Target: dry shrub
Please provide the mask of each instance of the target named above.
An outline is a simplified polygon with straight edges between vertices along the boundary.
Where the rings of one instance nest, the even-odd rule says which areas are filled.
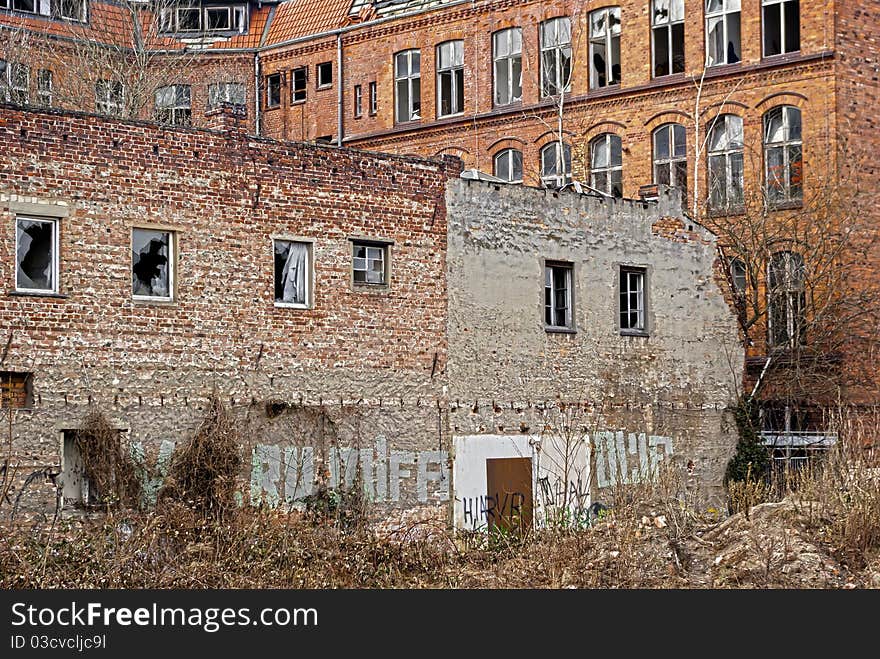
[[[75,440],[82,459],[84,472],[90,484],[96,491],[101,505],[108,508],[127,507],[139,508],[142,502],[141,482],[138,476],[137,467],[128,451],[124,450],[119,430],[113,427],[102,412],[96,407],[91,407],[87,414],[82,427],[77,431]]]
[[[211,398],[204,420],[189,440],[175,451],[166,481],[159,494],[159,500],[164,506],[173,501],[186,504],[204,515],[221,515],[236,505],[234,496],[236,480],[242,465],[240,450],[242,441],[235,418],[228,411],[217,396]]]

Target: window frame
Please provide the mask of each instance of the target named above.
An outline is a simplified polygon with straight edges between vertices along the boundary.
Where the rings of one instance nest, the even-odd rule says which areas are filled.
[[[719,9],[710,11],[709,4],[712,0],[705,0],[704,6],[705,20],[704,29],[705,33],[706,53],[705,67],[711,67],[738,64],[742,62],[742,0],[718,0],[721,4]],[[720,18],[724,43],[724,60],[710,62],[711,43],[710,38],[710,21]],[[731,19],[734,14],[738,15],[739,37],[737,46],[739,51],[738,59],[732,62],[728,61],[729,25]],[[740,6],[734,8],[728,5],[737,4]]]
[[[523,183],[523,155],[522,151],[513,147],[508,147],[496,152],[493,158],[493,176],[512,184]],[[499,176],[498,169],[499,159],[506,157],[508,161],[508,171],[512,174],[514,171],[515,155],[519,153],[519,178],[504,178]]]
[[[770,109],[762,117],[763,137],[762,141],[764,165],[764,183],[768,204],[772,207],[786,207],[803,203],[803,114],[798,107],[790,105],[781,105]],[[782,184],[782,196],[778,198],[771,198],[770,192],[771,188],[770,155],[771,150],[781,150],[782,156],[782,169],[784,177]],[[781,114],[783,137],[780,141],[770,142],[768,134],[769,124],[775,113]],[[791,159],[791,152],[793,148],[799,149],[800,183],[797,195],[792,193],[793,166]],[[791,121],[790,116],[794,113],[798,114],[799,138],[792,138],[790,133]]]
[[[567,16],[558,16],[541,22],[538,26],[539,33],[540,81],[540,98],[547,98],[570,91],[573,74],[572,58],[573,54],[571,35],[571,19]],[[555,43],[548,45],[545,41],[545,30],[552,24],[556,35]],[[553,80],[549,82],[545,58],[550,52],[553,62]],[[560,43],[558,26],[564,23],[567,27],[568,41]],[[568,64],[568,75],[564,77],[566,56]],[[560,82],[564,82],[564,87],[560,89]],[[562,81],[562,77],[568,78]]]
[[[131,280],[131,300],[135,303],[144,303],[171,304],[176,302],[177,296],[177,275],[176,271],[178,248],[178,232],[174,229],[168,227],[144,224],[131,226],[130,235],[130,251],[132,258],[129,269]],[[135,231],[147,231],[168,234],[167,252],[168,296],[134,294],[134,238]]]
[[[290,81],[291,105],[304,103],[307,99],[308,79],[308,66],[300,66],[291,70],[290,75]]]
[[[38,0],[33,0],[31,8],[24,8],[20,6],[16,6],[16,0],[7,0],[4,6],[0,6],[0,10],[10,11],[19,13],[36,15],[64,21],[83,23],[87,22],[89,14],[88,0],[82,0],[78,2],[71,2],[71,0],[53,0],[50,2],[41,2]],[[80,8],[76,15],[66,13],[72,3]]]
[[[464,113],[466,100],[465,96],[464,65],[464,40],[459,39],[442,42],[435,47],[436,109],[436,117],[441,118],[458,116]],[[443,78],[448,74],[450,81],[449,91],[450,93],[448,113],[443,111]],[[443,50],[446,46],[451,46],[451,64],[445,66],[441,65]],[[460,64],[456,64],[456,59],[459,54],[458,49],[460,49]],[[457,107],[460,100],[462,107]]]
[[[0,73],[0,102],[7,102],[18,105],[28,105],[30,101],[30,68],[24,63],[10,60],[0,59],[1,68]]]
[[[273,306],[277,308],[283,308],[307,310],[315,308],[315,262],[314,258],[315,244],[315,239],[298,236],[290,236],[283,234],[270,236],[271,246],[274,264],[276,242],[298,243],[306,246],[306,254],[307,260],[305,282],[305,303],[279,301],[275,295],[276,284],[275,277],[276,273],[273,266]]]
[[[685,42],[684,0],[651,0],[651,65],[652,79],[685,72]],[[662,38],[659,33],[665,33],[667,53],[667,60],[666,65],[669,70],[665,73],[658,73],[657,50],[658,39]],[[680,64],[680,70],[676,70],[676,52],[674,36],[675,27],[681,25]],[[663,22],[658,22],[656,4],[663,1],[667,2],[667,17]],[[680,18],[673,18],[673,3],[680,7],[682,12]]]
[[[369,116],[375,116],[378,111],[378,98],[377,81],[370,81],[368,86],[369,94]]]
[[[616,294],[617,292],[616,315],[616,329],[621,336],[650,336],[650,302],[649,285],[650,267],[643,265],[637,265],[622,263],[617,266]],[[629,287],[630,282],[629,275],[638,275],[641,279],[641,308],[636,307],[637,318],[640,318],[640,325],[636,327],[624,326],[623,320],[624,312],[623,304],[624,290],[624,275],[628,276],[626,282],[627,307],[626,312],[629,316],[632,312],[629,306],[629,296],[632,292]]]
[[[366,291],[371,290],[384,291],[390,289],[392,272],[391,264],[393,241],[379,238],[350,237],[349,241],[351,245],[350,278],[352,290]],[[382,249],[383,259],[383,273],[384,277],[382,282],[355,281],[355,262],[356,252],[357,247]],[[361,270],[365,273],[370,270]],[[365,258],[369,260],[368,254]]]
[[[316,74],[316,89],[321,90],[332,88],[333,84],[333,61],[327,61],[319,63],[315,64]],[[324,72],[329,71],[329,80],[325,80],[325,74]]]
[[[158,123],[175,126],[188,126],[192,124],[192,90],[191,85],[178,83],[167,85],[156,88],[154,96],[154,104],[155,116]],[[159,102],[160,93],[164,90],[173,90],[173,103],[166,107],[160,107]],[[170,121],[162,120],[162,113],[169,113]],[[181,100],[180,96],[181,92],[184,98]]]
[[[421,49],[408,49],[394,53],[392,62],[394,75],[394,124],[402,124],[422,120],[421,105]],[[408,118],[399,117],[400,103],[400,95],[399,91],[400,83],[406,81]],[[403,55],[407,63],[407,71],[405,75],[400,75],[398,68],[398,60]],[[413,80],[418,80],[419,91],[418,106],[416,111],[413,87]],[[413,59],[416,55],[418,60],[418,72],[413,75]]]
[[[807,320],[806,316],[807,304],[806,262],[802,254],[793,250],[780,250],[772,254],[767,264],[767,343],[771,350],[793,350],[805,345]],[[774,325],[775,307],[780,298],[784,298],[785,310],[785,325],[786,339],[778,342]],[[777,276],[774,272],[774,266],[779,260],[783,260],[782,285],[774,285],[774,280]],[[799,270],[800,277],[795,276]]]
[[[245,83],[234,81],[226,81],[228,82],[212,83],[208,84],[208,109],[217,109],[224,103],[228,103],[236,107],[246,107],[247,103],[247,88]],[[239,88],[241,92],[242,103],[239,103],[230,99],[234,94],[229,93],[232,88]]]
[[[249,16],[248,7],[246,3],[228,5],[218,4],[202,5],[199,1],[190,3],[182,3],[163,8],[157,13],[156,18],[158,25],[158,34],[162,35],[175,34],[189,35],[198,34],[244,34],[248,32],[249,26]],[[218,28],[208,28],[208,15],[212,13],[225,12],[228,19],[228,27]],[[193,27],[182,27],[182,16],[194,13],[197,17],[197,25]]]
[[[41,106],[46,107],[52,107],[53,89],[53,71],[50,69],[42,69],[37,70],[37,97]]]
[[[761,0],[761,28],[762,58],[776,57],[801,51],[800,28],[800,11],[799,0]],[[767,12],[769,7],[779,6],[779,35],[780,51],[777,53],[767,53],[767,47],[768,25]],[[796,5],[798,13],[798,24],[797,47],[790,50],[787,48],[786,17],[789,5]]]
[[[95,86],[95,105],[97,113],[117,117],[122,115],[125,108],[125,93],[126,91],[124,83],[110,79],[101,79],[96,81]],[[113,98],[118,86],[119,98]],[[102,99],[99,89],[104,91]],[[116,108],[116,112],[110,112],[111,108]]]
[[[543,329],[546,333],[576,333],[575,294],[575,264],[570,261],[546,259],[542,261],[544,280],[542,306]],[[556,299],[554,294],[557,289],[555,285],[557,271],[564,271],[566,305],[565,310],[565,324],[559,325],[548,321],[548,312],[551,321],[555,320],[557,313]],[[548,288],[550,289],[550,303],[548,306]],[[548,277],[550,282],[548,287]]]
[[[354,118],[360,118],[363,116],[362,109],[362,86],[359,84],[354,85],[353,102],[354,100],[354,115],[353,113]]]
[[[660,184],[658,172],[662,168],[667,168],[669,173],[669,187],[675,187],[682,191],[682,199],[686,198],[688,190],[688,178],[687,130],[684,125],[676,122],[667,122],[654,129],[651,134],[652,154],[653,178],[654,183]],[[658,156],[657,140],[662,130],[669,135],[668,156],[664,158]],[[675,156],[678,142],[675,136],[676,128],[680,128],[684,138],[684,156]],[[683,185],[679,184],[678,178],[679,166],[682,162],[684,166],[684,180]]]
[[[590,167],[590,186],[607,194],[612,197],[623,198],[623,151],[622,138],[614,133],[607,132],[599,135],[590,140],[589,145]],[[596,146],[602,142],[607,152],[607,166],[594,167],[594,154]],[[620,164],[612,163],[613,149],[612,145],[615,140],[619,143]],[[620,175],[620,194],[616,195],[613,190],[614,184],[614,175],[618,171]],[[598,185],[596,178],[597,174],[605,174],[606,184],[604,189]]]
[[[523,31],[521,27],[513,26],[496,31],[492,35],[493,71],[493,106],[502,107],[522,103],[523,90],[522,79],[522,43]],[[502,102],[499,98],[499,66],[503,66],[507,73],[507,102]],[[506,39],[508,53],[502,56],[498,55],[498,40],[503,34]],[[517,97],[514,92],[516,86],[513,73],[515,69],[514,62],[519,59],[519,78],[518,83],[519,93]],[[517,32],[519,33],[519,48],[518,52],[513,52],[514,45],[512,35]]]
[[[571,145],[565,142],[561,148],[558,139],[544,145],[539,151],[540,163],[540,175],[542,187],[549,189],[559,189],[573,181],[572,172]],[[545,161],[545,152],[551,148],[554,148],[555,165],[557,170],[556,174],[552,175],[546,174],[544,169]],[[562,166],[562,171],[560,171],[560,163]]]
[[[60,294],[60,240],[61,218],[26,214],[15,214],[14,277],[15,292],[28,295],[43,295],[56,296]],[[19,273],[20,265],[19,260],[20,240],[19,221],[33,222],[52,225],[51,283],[53,287],[44,289],[34,288],[27,288],[19,284]]]
[[[589,29],[589,53],[588,57],[589,81],[589,90],[596,90],[621,84],[622,75],[621,42],[622,27],[620,6],[615,5],[595,9],[588,14]],[[601,42],[604,49],[605,57],[604,85],[600,83],[599,73],[595,65],[595,46]],[[604,15],[604,23],[605,27],[602,34],[593,36],[594,16]],[[619,67],[618,77],[614,80],[614,59],[615,47],[617,63]],[[617,21],[616,26],[612,26],[611,17],[616,17]]]
[[[265,76],[265,84],[264,109],[273,109],[281,107],[281,99],[282,95],[281,91],[284,85],[283,72],[274,72]],[[270,102],[270,93],[274,86],[273,82],[276,78],[277,80],[277,102],[273,103]]]
[[[710,211],[715,214],[727,212],[740,213],[744,207],[745,179],[745,171],[744,122],[741,116],[730,113],[717,115],[710,123],[707,132],[706,155],[706,165],[708,204]],[[724,200],[722,205],[715,204],[713,200],[713,176],[712,163],[713,159],[723,158],[725,171]],[[733,201],[737,203],[731,203],[730,192],[732,188],[733,172],[731,165],[732,160],[738,153],[740,164],[739,198]],[[728,145],[723,149],[712,150],[712,136],[715,130],[719,130],[719,122],[723,118],[723,128],[727,134]],[[737,143],[730,140],[730,128],[729,123],[732,118],[739,122],[739,132],[741,141],[734,147]]]

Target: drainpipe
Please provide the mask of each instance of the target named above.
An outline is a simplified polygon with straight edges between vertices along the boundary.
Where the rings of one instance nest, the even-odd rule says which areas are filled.
[[[342,34],[340,31],[337,35],[337,68],[338,80],[337,103],[337,138],[336,143],[339,148],[343,143],[344,119],[343,96],[344,85],[343,64]]]
[[[255,94],[254,113],[255,111],[255,135],[259,136],[261,132],[260,111],[260,68],[259,51],[257,51],[254,58]]]

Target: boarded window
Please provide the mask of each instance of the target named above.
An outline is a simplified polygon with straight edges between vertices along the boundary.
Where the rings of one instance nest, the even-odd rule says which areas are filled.
[[[533,521],[532,462],[530,458],[488,458],[486,462],[487,495],[486,514],[487,525],[490,531],[494,528],[506,531],[524,532],[531,529]]]

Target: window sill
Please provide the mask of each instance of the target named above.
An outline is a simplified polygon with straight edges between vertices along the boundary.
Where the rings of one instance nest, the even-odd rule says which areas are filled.
[[[308,310],[312,308],[312,305],[292,303],[277,302],[278,301],[274,302],[274,308],[284,308],[291,309]]]
[[[736,206],[728,208],[708,209],[708,215],[713,218],[745,215],[745,206]]]
[[[33,291],[14,290],[8,291],[7,295],[21,297],[42,297],[60,299],[68,299],[70,295],[47,291]]]
[[[544,331],[548,334],[577,334],[577,329],[570,327],[552,326],[548,326],[544,325]]]
[[[318,91],[322,91],[329,90],[333,88],[333,84],[326,84],[328,85],[317,86],[316,89]]]
[[[306,103],[306,99],[302,99],[300,100],[291,100],[290,105],[291,106],[302,105]],[[273,109],[277,109],[275,108],[270,108]]]
[[[648,338],[650,336],[648,332],[643,330],[638,330],[620,329],[619,332],[620,336]]]
[[[454,113],[446,114],[437,114],[436,119],[438,120],[442,119],[446,119],[460,117],[464,116],[464,112],[462,111]]]
[[[505,104],[497,103],[493,103],[493,109],[515,109],[523,105],[522,99],[518,99]]]
[[[776,202],[772,202],[768,204],[769,210],[774,211],[797,209],[803,208],[803,199],[791,199],[789,200],[784,200]]]
[[[281,105],[277,105],[269,106],[264,106],[263,109],[264,112],[267,112],[281,109]]]
[[[176,300],[172,298],[157,298],[132,296],[132,302],[137,305],[148,305],[171,306],[176,304]]]

